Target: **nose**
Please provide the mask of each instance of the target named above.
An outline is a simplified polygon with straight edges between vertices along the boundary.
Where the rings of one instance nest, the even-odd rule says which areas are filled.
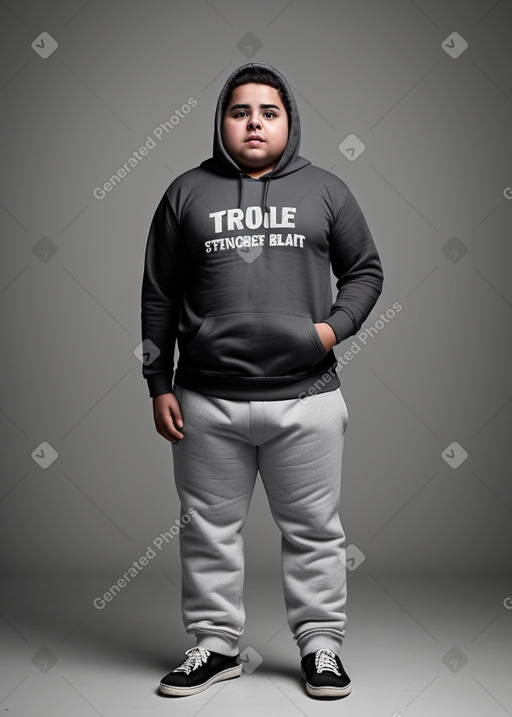
[[[260,119],[257,113],[256,112],[248,118],[248,128],[251,130],[258,129],[256,128],[261,128],[261,124]]]

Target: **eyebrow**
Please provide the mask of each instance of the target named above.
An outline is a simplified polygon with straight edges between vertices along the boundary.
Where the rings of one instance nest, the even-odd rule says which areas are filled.
[[[230,108],[230,112],[231,111],[238,109],[250,109],[250,105],[248,104],[235,104]],[[260,109],[275,109],[279,110],[281,109],[278,105],[272,104],[260,104]]]

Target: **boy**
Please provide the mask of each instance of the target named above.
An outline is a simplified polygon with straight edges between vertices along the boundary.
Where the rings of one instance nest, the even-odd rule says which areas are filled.
[[[348,416],[335,367],[334,345],[357,332],[381,294],[383,274],[380,260],[362,212],[344,181],[299,157],[300,123],[294,97],[284,77],[271,66],[251,63],[233,72],[221,91],[216,108],[213,157],[174,180],[156,208],[147,243],[142,290],[142,336],[161,351],[152,362],[144,365],[158,433],[173,444],[174,476],[183,514],[190,518],[180,534],[183,620],[187,631],[197,639],[183,663],[163,678],[160,689],[163,694],[179,696],[199,693],[214,683],[241,675],[238,643],[246,621],[242,598],[244,559],[242,533],[258,470],[266,491],[272,515],[282,534],[282,575],[289,627],[298,646],[307,693],[314,697],[345,697],[352,688],[339,656],[345,632],[346,577],[343,556],[345,538],[339,516],[342,451]],[[330,266],[337,279],[338,294],[333,304],[330,281]],[[174,349],[177,340],[180,355],[174,375]]]

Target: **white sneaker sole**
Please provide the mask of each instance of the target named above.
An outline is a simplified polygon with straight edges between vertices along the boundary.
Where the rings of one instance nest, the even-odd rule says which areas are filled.
[[[333,686],[317,687],[311,685],[306,681],[306,689],[308,694],[314,697],[342,697],[346,696],[351,693],[352,687],[351,682],[345,687],[342,688]],[[304,679],[305,677],[304,671],[302,672]]]
[[[214,675],[207,681],[199,685],[188,687],[178,687],[167,685],[160,683],[160,691],[162,694],[176,696],[184,696],[196,694],[205,690],[213,684],[217,682],[239,677],[241,675],[242,667],[241,665],[225,670]]]

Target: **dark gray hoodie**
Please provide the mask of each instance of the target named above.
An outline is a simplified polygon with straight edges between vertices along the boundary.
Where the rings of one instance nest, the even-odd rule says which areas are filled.
[[[383,274],[380,259],[362,211],[344,181],[299,156],[300,122],[294,97],[284,77],[272,67],[253,63],[235,70],[220,93],[215,116],[213,157],[175,179],[162,197],[152,221],[147,242],[142,287],[143,374],[153,397],[173,390],[173,382],[197,392],[230,399],[269,400],[295,398],[308,392],[330,391],[339,387],[334,352],[324,350],[314,323],[326,321],[335,332],[338,343],[356,333],[376,303],[382,289]],[[258,179],[249,177],[226,152],[221,137],[222,111],[229,81],[248,67],[259,67],[272,73],[284,83],[290,108],[288,143],[275,169]],[[330,278],[330,267],[337,279],[338,292],[333,303]],[[177,341],[179,360],[174,374],[174,355]]]

